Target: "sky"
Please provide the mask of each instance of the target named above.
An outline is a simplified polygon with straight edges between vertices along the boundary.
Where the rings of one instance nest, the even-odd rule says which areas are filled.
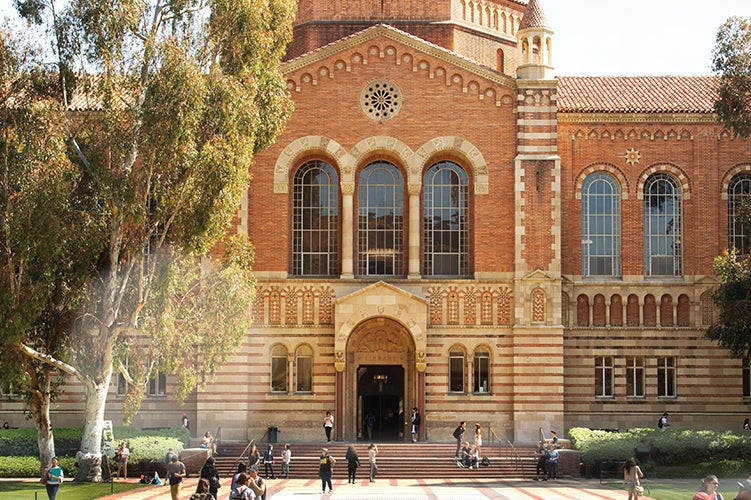
[[[751,0],[538,0],[545,11],[551,28],[555,31],[553,46],[553,62],[558,76],[623,76],[656,75],[693,76],[711,74],[711,60],[717,29],[730,15],[751,18]],[[0,15],[13,12],[12,0],[0,0]]]

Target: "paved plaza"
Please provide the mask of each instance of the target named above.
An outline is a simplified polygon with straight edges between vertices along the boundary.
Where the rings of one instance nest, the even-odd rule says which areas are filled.
[[[359,480],[357,484],[347,484],[346,479],[335,479],[333,493],[320,494],[321,481],[309,479],[270,480],[266,499],[281,500],[304,500],[308,499],[341,500],[483,500],[491,499],[504,500],[556,500],[560,499],[591,500],[626,500],[625,490],[602,485],[596,480],[565,479],[547,482],[538,482],[527,480],[500,480],[464,477],[461,472],[454,477],[443,479],[385,479],[370,483],[367,479]],[[169,486],[151,486],[142,490],[105,497],[109,500],[170,500]],[[184,483],[180,500],[187,500],[195,490],[197,478],[188,478]],[[229,493],[229,479],[223,481],[218,500],[227,500]],[[640,497],[644,500],[648,500],[652,497]]]

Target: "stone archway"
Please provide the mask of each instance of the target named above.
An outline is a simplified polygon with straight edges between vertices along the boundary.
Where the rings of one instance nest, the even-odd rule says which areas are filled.
[[[385,441],[403,440],[405,434],[405,417],[413,406],[418,406],[418,395],[415,345],[407,328],[397,321],[386,317],[376,317],[365,320],[355,327],[349,337],[346,357],[344,405],[345,409],[345,440],[352,441],[357,439]],[[370,437],[364,421],[367,413],[373,413],[375,421],[374,432]]]
[[[377,282],[337,299],[334,304],[335,314],[334,364],[336,371],[336,387],[337,435],[347,440],[355,440],[362,423],[358,421],[358,397],[356,379],[358,366],[399,366],[404,378],[403,405],[416,406],[424,413],[425,391],[427,308],[427,300],[385,282]],[[421,438],[425,433],[423,424],[420,430]],[[400,353],[394,352],[399,345]]]

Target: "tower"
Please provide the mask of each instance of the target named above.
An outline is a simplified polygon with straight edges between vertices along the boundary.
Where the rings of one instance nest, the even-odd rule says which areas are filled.
[[[517,323],[514,327],[514,374],[515,380],[514,419],[516,436],[533,436],[536,425],[554,428],[564,427],[563,327],[561,321],[561,161],[558,155],[557,132],[556,82],[552,77],[552,31],[548,26],[545,14],[538,0],[530,0],[517,33],[519,62],[517,70],[517,155],[515,159],[515,302]],[[544,387],[547,392],[543,398],[537,391]],[[541,359],[546,368],[540,371]],[[545,422],[540,422],[540,415],[544,415]]]
[[[549,29],[547,18],[538,0],[530,0],[517,33],[518,47],[518,55],[517,78],[524,80],[549,80],[553,79],[552,40],[553,30]]]

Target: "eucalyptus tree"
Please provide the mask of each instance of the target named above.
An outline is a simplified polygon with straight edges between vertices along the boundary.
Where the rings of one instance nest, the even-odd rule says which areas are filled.
[[[138,388],[155,368],[177,369],[152,347],[166,348],[170,342],[161,343],[151,335],[193,339],[189,346],[175,341],[176,348],[203,351],[194,356],[182,351],[184,359],[208,359],[216,366],[233,346],[248,317],[224,318],[232,323],[206,337],[194,321],[222,311],[190,290],[198,289],[240,302],[250,300],[247,262],[238,257],[215,264],[222,276],[212,283],[206,275],[176,279],[176,261],[205,254],[224,237],[248,181],[253,156],[272,142],[292,110],[278,66],[290,38],[295,2],[291,0],[71,0],[61,7],[53,0],[16,0],[16,8],[36,32],[42,25],[55,55],[61,81],[69,157],[92,187],[89,194],[105,218],[104,246],[91,272],[86,302],[74,322],[66,359],[57,359],[26,344],[24,352],[78,378],[85,386],[85,418],[81,450],[96,457],[101,453],[101,437],[106,399],[115,366]],[[134,379],[119,356],[126,352],[148,361]],[[200,369],[183,379],[181,395],[200,381]]]
[[[25,42],[15,30],[6,24],[0,30],[0,323],[0,379],[5,389],[24,399],[37,431],[41,464],[47,464],[55,452],[50,416],[50,405],[63,379],[52,366],[23,355],[21,350],[24,344],[47,356],[64,357],[70,322],[81,301],[91,262],[95,261],[103,246],[98,238],[102,232],[89,196],[78,196],[87,190],[86,182],[75,164],[70,161],[66,153],[65,114],[60,102],[61,91],[57,75],[39,64],[40,50]]]
[[[737,135],[746,138],[751,134],[751,18],[744,18],[735,16],[728,19],[718,30],[713,55],[712,68],[720,77],[720,82],[718,90],[718,98],[715,104],[715,110],[720,120]]]

